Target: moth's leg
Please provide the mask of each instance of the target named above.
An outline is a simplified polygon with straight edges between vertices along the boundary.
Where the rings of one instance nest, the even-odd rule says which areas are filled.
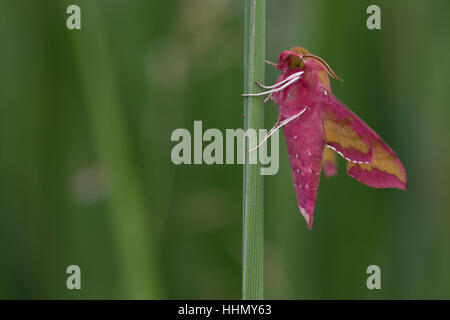
[[[306,111],[307,107],[306,106],[303,110],[296,114],[282,121],[278,120],[274,126],[264,137],[260,142],[259,144],[247,150],[250,152],[257,149],[263,145],[268,139],[271,135],[272,135],[280,128],[297,118],[301,115]]]
[[[271,93],[264,99],[264,103],[268,102],[272,97],[273,93]]]
[[[278,65],[274,63],[267,60],[264,60],[265,63],[272,66],[276,68],[277,66]]]
[[[250,152],[257,149],[263,145],[274,132],[276,132],[276,131],[278,127],[279,122],[278,120],[269,132],[268,132],[260,142],[259,144],[252,148],[248,149],[248,152]]]
[[[266,86],[261,84],[257,82],[255,82],[255,84],[262,88],[266,89],[270,89],[278,87],[294,78],[301,76],[304,72],[302,71],[295,73],[289,76],[283,80],[271,86]]]
[[[255,96],[260,96],[272,93],[278,92],[284,89],[300,79],[301,77],[300,75],[295,78],[292,79],[284,84],[280,87],[270,90],[264,92],[256,93],[242,94],[242,96],[252,96],[257,97]]]

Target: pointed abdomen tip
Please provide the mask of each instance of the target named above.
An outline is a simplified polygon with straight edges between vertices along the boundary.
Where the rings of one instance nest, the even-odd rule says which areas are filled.
[[[299,207],[300,211],[302,215],[305,219],[309,230],[313,229],[312,228],[313,219],[312,216],[308,215],[306,211],[300,206]]]

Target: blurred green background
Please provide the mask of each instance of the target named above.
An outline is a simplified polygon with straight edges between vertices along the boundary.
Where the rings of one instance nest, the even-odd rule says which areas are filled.
[[[0,299],[80,299],[139,298],[200,299],[241,298],[242,165],[174,165],[170,159],[172,130],[179,128],[193,129],[193,120],[203,120],[203,128],[242,128],[243,104],[243,2],[238,0],[116,1],[23,1],[1,0],[0,13]],[[449,139],[450,1],[355,1],[273,1],[267,0],[266,59],[276,61],[280,52],[298,44],[325,59],[345,82],[332,82],[333,93],[372,126],[396,151],[408,172],[408,191],[370,189],[346,176],[343,160],[339,159],[339,177],[321,180],[313,230],[309,232],[298,210],[283,135],[280,136],[280,169],[277,175],[265,177],[265,297],[276,299],[367,299],[450,298],[450,154]],[[70,32],[66,27],[66,7],[72,3],[81,6],[82,30]],[[381,30],[366,29],[366,7],[377,3],[381,8]],[[81,267],[81,290],[66,289],[66,268],[73,263]],[[381,266],[381,290],[368,291],[366,268],[372,264]],[[272,102],[265,105],[265,125],[269,129],[276,120],[277,106]],[[278,73],[267,66],[266,83],[274,83]]]

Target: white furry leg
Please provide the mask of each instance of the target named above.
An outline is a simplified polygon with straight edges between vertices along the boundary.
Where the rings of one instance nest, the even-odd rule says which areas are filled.
[[[272,135],[279,129],[290,122],[297,118],[304,113],[307,109],[307,107],[306,106],[303,110],[296,114],[280,122],[277,122],[274,126],[264,137],[260,142],[259,144],[247,150],[250,152],[257,149],[263,145],[268,139],[271,135]]]
[[[243,95],[241,96],[253,96],[255,97],[278,92],[286,88],[300,79],[301,79],[301,75],[305,72],[301,71],[290,76],[276,84],[272,86],[264,86],[260,84],[256,84],[264,88],[271,88],[273,89],[267,91],[256,93],[241,94]]]

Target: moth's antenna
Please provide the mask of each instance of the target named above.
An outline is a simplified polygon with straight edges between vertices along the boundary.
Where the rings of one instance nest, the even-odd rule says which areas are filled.
[[[274,63],[266,60],[264,60],[265,63],[272,66],[276,68],[277,66],[278,65]]]
[[[312,54],[303,54],[303,57],[313,58],[319,61],[326,69],[328,73],[332,78],[342,81],[344,81],[343,79],[336,75],[329,65],[321,58]]]

